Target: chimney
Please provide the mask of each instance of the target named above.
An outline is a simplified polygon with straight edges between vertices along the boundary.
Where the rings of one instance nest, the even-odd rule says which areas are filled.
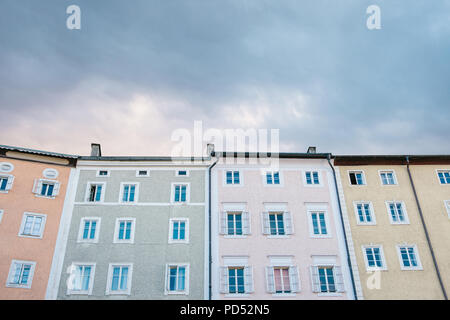
[[[307,150],[308,155],[309,154],[312,153],[316,153],[316,147],[314,146],[309,146]]]
[[[215,147],[214,144],[208,143],[207,146],[207,156],[211,156],[214,151]]]
[[[101,151],[101,145],[97,143],[91,143],[91,156],[94,157],[100,157],[102,156]]]

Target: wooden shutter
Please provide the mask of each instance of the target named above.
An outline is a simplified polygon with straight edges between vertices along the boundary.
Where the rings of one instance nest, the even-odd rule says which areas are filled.
[[[242,234],[244,235],[246,235],[250,234],[250,225],[249,212],[242,212]]]
[[[14,176],[10,175],[9,174],[5,190],[9,191],[10,190],[11,190],[14,180]]]
[[[52,196],[56,196],[59,195],[60,185],[60,183],[59,182],[55,182],[54,185],[53,192]]]
[[[312,287],[312,291],[315,292],[320,292],[320,283],[319,278],[318,267],[316,266],[311,266],[310,269],[311,279]]]
[[[244,279],[245,293],[251,293],[254,291],[253,284],[253,272],[252,267],[244,267]]]
[[[229,292],[228,279],[228,267],[220,267],[220,292],[225,294]]]
[[[220,232],[222,235],[226,235],[228,230],[227,223],[227,213],[228,212],[224,211],[220,213]]]
[[[266,267],[266,284],[267,292],[271,293],[275,293],[274,273],[274,271],[273,267]]]
[[[291,291],[294,292],[299,292],[300,290],[300,284],[298,270],[297,266],[290,266],[289,269],[289,276]]]
[[[35,179],[34,185],[33,188],[33,193],[38,194],[40,194],[42,187],[42,183],[43,183],[41,179]]]
[[[292,220],[290,212],[284,212],[283,214],[283,218],[285,226],[285,233],[288,234],[292,234],[293,232],[293,227]]]
[[[336,287],[337,292],[345,292],[345,288],[343,280],[342,268],[339,266],[335,266],[333,269],[334,271]]]
[[[270,235],[270,230],[269,213],[267,212],[263,212],[261,213],[262,227],[262,231],[264,235]]]

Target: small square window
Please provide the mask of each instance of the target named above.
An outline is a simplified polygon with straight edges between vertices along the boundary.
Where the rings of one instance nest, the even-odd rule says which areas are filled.
[[[172,202],[175,203],[184,203],[189,202],[188,199],[189,199],[188,192],[188,185],[186,184],[173,184]]]
[[[100,218],[96,217],[83,217],[81,220],[78,238],[78,242],[89,242],[94,243],[98,242],[100,229],[100,225],[101,221]]]
[[[226,171],[226,184],[229,185],[236,185],[240,184],[240,172],[238,171]]]
[[[319,172],[317,171],[306,171],[305,173],[305,177],[306,185],[320,185]]]
[[[355,211],[357,220],[357,224],[364,225],[372,225],[376,224],[375,217],[373,211],[372,206],[370,202],[359,202],[355,203]]]
[[[363,246],[363,253],[365,258],[366,266],[367,270],[371,271],[372,270],[385,270],[386,266],[384,261],[384,257],[383,250],[381,246]]]
[[[88,183],[86,201],[89,202],[103,202],[104,196],[105,183],[99,183],[95,182],[97,183]]]
[[[402,202],[387,202],[388,210],[390,219],[392,224],[409,224],[407,213]]]
[[[438,176],[440,184],[450,184],[450,170],[439,170],[438,172]]]
[[[365,185],[364,174],[362,171],[356,171],[352,172],[349,172],[349,177],[351,186],[352,185]]]
[[[13,260],[10,269],[8,277],[7,287],[26,288],[31,288],[34,272],[35,267],[36,263],[31,261],[23,261]]]
[[[136,183],[121,183],[121,190],[120,197],[119,201],[122,203],[132,203],[137,202],[139,187],[140,186]]]
[[[146,177],[150,176],[150,171],[148,170],[137,170],[136,172],[136,176],[139,177]]]
[[[135,223],[136,218],[118,218],[116,221],[115,233],[114,238],[114,243],[134,243]]]
[[[188,294],[189,274],[189,265],[185,264],[178,264],[174,265],[168,264],[166,271],[166,294]]]
[[[23,217],[20,231],[19,236],[23,237],[38,238],[42,238],[44,230],[46,219],[46,214],[24,213]]]
[[[174,219],[170,219],[169,234],[169,243],[188,243],[189,241],[189,220],[185,218],[172,218]]]
[[[312,235],[316,237],[319,236],[326,236],[328,235],[326,214],[325,212],[317,211],[318,212],[314,211],[315,212],[310,212],[311,223],[312,229]]]
[[[107,170],[99,170],[97,173],[97,177],[109,177],[109,171]]]
[[[421,270],[422,268],[418,254],[417,249],[415,245],[401,245],[397,246],[399,257],[402,271],[403,270]]]
[[[113,294],[124,295],[129,295],[131,291],[132,278],[133,264],[125,263],[127,264],[109,264],[108,280],[108,284],[106,294],[113,295]]]
[[[278,172],[266,172],[266,184],[269,185],[280,185],[280,173]]]
[[[5,193],[7,193],[12,187],[14,179],[14,176],[10,175],[0,175],[0,192]]]
[[[395,175],[393,171],[381,171],[380,174],[381,181],[383,185],[395,185],[397,184]]]
[[[189,171],[187,170],[177,170],[176,172],[176,176],[182,176],[180,177],[186,176],[184,177],[189,176]]]
[[[73,263],[70,268],[70,279],[73,281],[68,282],[67,294],[72,295],[70,294],[88,295],[92,294],[93,285],[93,281],[95,273],[95,263]]]

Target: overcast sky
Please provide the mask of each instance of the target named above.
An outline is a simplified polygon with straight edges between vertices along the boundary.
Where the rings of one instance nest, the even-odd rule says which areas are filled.
[[[172,131],[181,128],[193,130],[195,120],[202,120],[204,129],[263,128],[280,130],[280,151],[304,152],[309,145],[317,146],[319,152],[332,152],[336,154],[450,154],[450,1],[433,0],[415,1],[255,0],[159,0],[131,1],[0,0],[0,144],[85,155],[89,153],[91,141],[101,143],[104,155],[168,155],[174,144],[171,140]],[[81,7],[81,30],[66,29],[66,7],[74,3]],[[366,7],[376,3],[381,9],[381,30],[368,30]]]

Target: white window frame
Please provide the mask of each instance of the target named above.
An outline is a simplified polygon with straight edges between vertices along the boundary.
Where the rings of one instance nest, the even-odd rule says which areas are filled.
[[[30,238],[37,239],[42,239],[44,233],[47,215],[45,214],[29,212],[24,212],[23,217],[22,215],[22,220],[20,228],[18,235],[20,237]],[[25,225],[26,225],[26,221],[29,216],[41,217],[42,221],[40,230],[40,234],[37,236],[23,234]]]
[[[244,179],[243,170],[239,169],[233,169],[227,168],[229,169],[223,169],[223,187],[240,187],[244,186]],[[227,172],[229,171],[233,172],[233,181],[231,184],[227,184]],[[239,172],[239,183],[234,183],[234,172]]]
[[[266,187],[283,187],[284,185],[284,180],[283,175],[281,170],[275,171],[277,170],[274,170],[270,171],[264,171],[263,178],[263,185]],[[275,173],[278,173],[279,179],[279,184],[275,184],[274,181],[274,177]],[[272,184],[269,184],[267,181],[267,174],[271,174],[272,178]]]
[[[375,271],[379,270],[381,271],[388,270],[386,261],[384,253],[383,246],[378,244],[373,244],[368,245],[363,245],[361,246],[365,263],[366,269],[368,271]],[[370,267],[368,261],[366,250],[366,249],[370,249],[369,248],[373,249],[374,248],[378,248],[380,252],[380,257],[382,264],[381,268],[376,266],[374,267]]]
[[[387,201],[385,202],[387,211],[390,221],[392,225],[405,225],[410,224],[409,219],[407,212],[405,203],[403,201],[399,201],[393,200],[391,201]],[[396,222],[394,221],[393,220],[389,205],[392,204],[397,204],[400,203],[401,205],[405,220],[403,222],[399,221]]]
[[[120,185],[119,200],[117,201],[121,204],[132,205],[137,203],[138,201],[139,203],[139,195],[140,183],[138,182],[121,182]],[[134,185],[135,187],[134,201],[123,201],[124,189],[125,185]]]
[[[450,172],[450,169],[436,169],[436,176],[438,180],[439,185],[445,185],[450,186],[450,183],[441,183],[439,176],[439,172]]]
[[[385,169],[381,170],[378,170],[378,174],[380,179],[381,186],[398,186],[398,180],[396,176],[395,170],[393,169]],[[394,182],[393,184],[383,184],[383,180],[382,175],[384,173],[392,173],[393,178]]]
[[[9,271],[6,283],[6,287],[15,288],[23,288],[30,289],[32,285],[33,278],[36,264],[37,263],[33,261],[13,260],[12,260]],[[19,264],[27,264],[31,265],[30,272],[28,277],[28,281],[26,285],[12,283],[11,281],[13,278],[15,274],[15,269],[14,267],[16,263]]]
[[[315,264],[311,265],[310,270],[310,275],[312,283],[313,288],[313,292],[317,294],[319,296],[327,297],[328,296],[342,296],[342,293],[345,292],[345,285],[342,266],[338,265],[334,263],[321,263],[319,264]],[[314,287],[313,283],[314,283],[312,271],[312,268],[321,268],[321,267],[325,268],[332,267],[333,269],[333,276],[335,288],[336,290],[333,292],[321,292],[320,283],[320,277],[318,273],[317,275],[318,279],[315,279],[318,281],[319,285],[319,291],[314,291]],[[341,286],[338,285],[338,277],[336,268],[339,268],[341,272],[342,282]]]
[[[190,170],[184,169],[177,169],[175,172],[175,176],[178,177],[189,177],[190,175]],[[186,173],[186,175],[182,175],[178,174],[181,172],[179,171],[185,171]]]
[[[146,169],[137,169],[136,172],[136,177],[150,177],[150,170]],[[140,175],[139,172],[141,171],[146,171],[146,174],[144,175]]]
[[[171,183],[171,196],[170,203],[174,205],[181,205],[190,203],[190,182],[175,182]],[[177,185],[182,185],[186,186],[186,201],[179,201],[175,202],[175,186],[179,186]]]
[[[251,228],[250,213],[244,210],[240,209],[229,209],[225,210],[220,213],[222,215],[220,223],[220,228],[221,232],[220,233],[226,238],[245,238],[249,235],[251,234]],[[234,234],[228,234],[228,214],[238,214],[240,213],[241,215],[242,231],[242,235]]]
[[[100,169],[96,171],[96,177],[101,178],[106,177],[110,177],[111,170],[105,169]],[[100,175],[101,170],[102,171],[107,171],[107,175]]]
[[[101,224],[101,218],[99,217],[82,217],[80,221],[79,231],[77,241],[79,243],[98,243],[99,239],[100,230]],[[94,239],[83,239],[84,227],[85,222],[89,220],[90,221],[96,221],[96,230]]]
[[[4,212],[4,210],[0,210],[0,223],[1,223],[3,218]]]
[[[6,189],[4,190],[0,190],[0,193],[7,193],[12,189],[14,181],[14,175],[8,174],[0,174],[0,178],[6,178],[7,180]]]
[[[190,264],[188,263],[167,263],[166,266],[165,274],[165,290],[164,294],[167,295],[189,295],[189,278]],[[177,268],[181,267],[185,267],[185,290],[170,291],[169,289],[170,283],[170,274],[169,269],[170,267],[174,267],[176,266]],[[178,277],[178,269],[177,271],[177,279]]]
[[[87,267],[85,266],[90,266],[91,268],[91,272],[89,280],[88,290],[75,290],[71,289],[69,285],[67,285],[67,289],[66,294],[69,295],[92,295],[94,281],[95,273],[96,263],[90,262],[74,262],[69,266],[70,274],[67,283],[68,284],[70,283],[68,282],[74,279],[76,267],[80,266]]]
[[[309,228],[310,238],[331,238],[332,236],[331,231],[331,227],[329,217],[328,210],[326,206],[315,207],[308,207],[307,210],[308,222]],[[312,213],[324,213],[325,222],[326,226],[327,233],[325,234],[314,234],[314,229],[312,217]]]
[[[269,266],[266,267],[266,291],[272,294],[273,297],[283,297],[296,296],[297,293],[301,292],[301,283],[298,268],[293,262],[292,256],[269,256],[270,262]],[[274,275],[274,268],[288,268],[289,279],[291,291],[290,293],[276,293],[276,287]],[[273,289],[271,286],[271,282],[273,282]],[[269,278],[273,276],[272,280]],[[272,271],[268,270],[271,269]]]
[[[367,182],[364,170],[360,170],[357,169],[353,170],[347,170],[347,175],[349,186],[355,187],[366,186],[367,186]],[[362,184],[355,184],[355,185],[351,183],[350,174],[351,173],[361,173],[362,175]]]
[[[119,217],[121,218],[116,218],[114,235],[113,242],[113,243],[118,244],[122,243],[127,244],[133,244],[134,242],[135,233],[136,225],[136,218],[132,217]],[[120,227],[120,222],[122,222],[123,221],[132,221],[132,224],[130,234],[130,239],[118,239]]]
[[[59,194],[59,189],[60,191],[61,184],[59,181],[50,179],[35,179],[34,185],[33,188],[33,193],[34,193],[36,197],[51,199],[55,199]],[[41,194],[42,188],[43,183],[48,184],[53,184],[53,186],[52,195],[43,195]]]
[[[188,244],[189,242],[189,219],[187,218],[182,217],[178,218],[170,218],[169,221],[169,232],[168,243],[171,244],[181,243],[182,244]],[[185,239],[179,240],[181,239],[173,239],[173,230],[174,222],[185,222]]]
[[[124,263],[110,263],[108,268],[108,272],[107,283],[105,294],[108,295],[131,295],[132,281],[133,267],[133,263],[130,263],[126,262]],[[127,289],[125,290],[117,290],[113,291],[111,290],[113,277],[113,271],[114,267],[128,267],[127,285]]]
[[[322,170],[314,169],[305,169],[307,170],[302,170],[302,174],[303,184],[304,187],[322,187],[324,186],[322,176]],[[313,172],[317,172],[318,174],[319,183],[317,184],[308,184],[306,174],[308,172],[309,172],[312,174]]]
[[[375,213],[372,202],[370,201],[354,201],[353,203],[355,216],[357,224],[358,225],[376,225],[376,218]],[[372,220],[371,222],[361,222],[359,218],[358,209],[358,204],[359,204],[363,205],[368,204],[369,206],[370,213]]]
[[[444,208],[446,209],[449,219],[450,217],[450,200],[444,200]]]
[[[87,185],[85,193],[85,199],[84,199],[86,203],[93,204],[103,203],[105,198],[106,191],[106,187],[107,183],[103,181],[91,181],[87,182]],[[102,185],[102,191],[101,196],[99,201],[89,201],[90,189],[92,185]]]
[[[419,255],[418,248],[416,244],[397,244],[396,246],[397,250],[397,254],[399,259],[400,267],[400,269],[404,271],[408,271],[423,270],[420,257]],[[403,248],[404,247],[410,247],[414,248],[414,251],[415,257],[417,261],[417,266],[415,267],[405,267],[403,264],[403,260],[401,254],[401,248]]]

